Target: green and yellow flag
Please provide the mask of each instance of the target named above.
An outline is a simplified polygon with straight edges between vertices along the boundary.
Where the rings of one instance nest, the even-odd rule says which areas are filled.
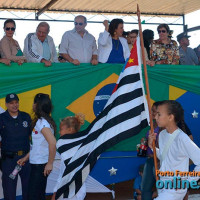
[[[0,106],[5,109],[5,96],[9,93],[18,93],[20,100],[20,110],[32,114],[32,105],[34,96],[40,92],[50,94],[54,108],[52,115],[58,127],[61,119],[67,116],[75,115],[73,113],[81,112],[85,114],[86,118],[86,122],[83,129],[89,125],[102,110],[111,94],[123,66],[119,64],[98,64],[97,66],[93,66],[90,64],[82,64],[78,67],[68,63],[55,63],[50,67],[46,67],[42,64],[32,63],[26,63],[21,66],[19,66],[15,63],[10,66],[6,66],[0,63]],[[195,110],[200,112],[200,66],[181,66],[157,65],[154,67],[148,67],[148,73],[150,89],[150,93],[152,102],[167,99],[171,99],[178,100],[183,106],[185,110],[185,116],[187,124],[192,130],[194,136],[200,125],[195,126],[199,119],[198,117],[195,121],[191,114]],[[146,130],[132,138],[124,141],[115,146],[109,150],[120,151],[128,151],[135,150],[136,144],[140,143],[140,138],[144,136]],[[200,143],[200,139],[196,139],[197,143]]]

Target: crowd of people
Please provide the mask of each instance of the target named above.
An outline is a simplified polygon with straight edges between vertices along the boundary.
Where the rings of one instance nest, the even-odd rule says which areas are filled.
[[[5,99],[7,110],[0,114],[0,134],[2,138],[1,146],[2,160],[2,182],[4,199],[9,200],[15,199],[16,191],[17,178],[13,180],[9,176],[17,164],[23,166],[19,174],[21,178],[23,200],[41,200],[45,199],[45,192],[47,181],[47,176],[51,173],[56,152],[56,140],[54,135],[56,132],[56,125],[51,115],[53,106],[50,98],[48,94],[38,93],[33,100],[33,109],[34,117],[31,121],[29,114],[19,111],[19,97],[15,94],[8,94]],[[138,34],[138,30],[133,30],[124,37],[123,19],[114,19],[109,23],[106,19],[103,23],[105,27],[105,31],[99,35],[98,44],[98,49],[94,36],[89,33],[85,28],[87,24],[87,20],[84,16],[80,15],[75,17],[74,22],[74,29],[64,33],[59,49],[59,57],[58,57],[53,39],[49,36],[50,28],[47,22],[40,22],[35,33],[29,33],[25,39],[23,52],[17,42],[13,37],[16,27],[14,20],[10,19],[6,20],[4,24],[5,35],[0,42],[0,53],[1,57],[0,62],[10,66],[10,62],[15,62],[21,65],[25,62],[42,63],[47,67],[57,62],[68,62],[78,66],[81,63],[90,63],[93,65],[100,63],[125,63],[136,40]],[[196,170],[200,170],[200,149],[196,146],[192,140],[191,133],[188,129],[184,121],[184,113],[180,104],[175,101],[156,102],[153,106],[153,113],[155,133],[147,133],[149,147],[148,152],[148,158],[144,168],[139,195],[142,199],[151,199],[156,196],[152,192],[152,188],[155,181],[152,153],[152,141],[157,139],[157,154],[160,161],[160,169],[163,171],[188,171],[189,165],[189,158],[197,165]],[[199,65],[199,46],[195,51],[189,48],[189,37],[186,33],[182,33],[177,36],[178,46],[176,41],[171,39],[170,34],[170,27],[166,24],[160,24],[157,29],[160,38],[154,41],[154,34],[152,30],[144,30],[143,35],[145,50],[145,58],[148,65],[153,66],[156,64],[189,65]],[[60,135],[73,134],[79,131],[81,126],[84,122],[84,116],[77,115],[72,117],[68,117],[62,120],[60,126]],[[181,190],[169,189],[164,189],[159,191],[156,200],[172,199],[175,200],[183,199],[187,191],[186,189]],[[175,135],[174,142],[168,148],[169,150],[163,158],[162,153],[166,143],[171,135]],[[64,162],[62,161],[59,178],[62,175]],[[54,200],[57,188],[55,187],[52,200]]]
[[[19,97],[15,94],[12,93],[7,95],[5,99],[7,110],[0,114],[0,134],[2,139],[1,144],[1,157],[2,183],[4,198],[6,200],[12,200],[16,199],[16,195],[17,177],[11,180],[10,176],[17,164],[23,168],[19,171],[20,179],[21,177],[22,193],[22,200],[32,199],[45,200],[45,195],[47,180],[47,176],[51,173],[56,152],[56,140],[54,136],[56,132],[56,126],[54,121],[51,117],[52,105],[49,95],[40,93],[35,96],[33,104],[34,117],[32,121],[28,113],[19,111]]]
[[[47,178],[53,169],[53,164],[56,153],[56,140],[55,136],[56,130],[56,125],[51,115],[53,107],[50,97],[47,94],[41,93],[36,94],[33,101],[33,107],[32,107],[34,116],[32,120],[28,113],[19,111],[19,98],[15,93],[7,94],[5,99],[6,111],[0,107],[0,125],[1,147],[1,164],[0,168],[2,172],[2,183],[4,198],[6,200],[12,200],[16,199],[16,191],[18,176],[19,175],[21,179],[22,193],[22,200],[45,200],[47,182]],[[81,113],[79,113],[74,116],[67,117],[61,120],[60,125],[60,136],[63,136],[67,134],[73,134],[79,131],[85,120],[85,116]],[[55,196],[65,168],[64,160],[61,159],[59,174],[53,192],[52,200],[55,200]],[[68,199],[71,200],[77,200],[81,199],[83,200],[86,194],[86,187],[84,183],[83,185],[75,197]],[[17,175],[16,170],[16,166],[21,166]],[[17,177],[11,178],[9,174],[12,174]]]
[[[87,22],[86,16],[79,15],[74,18],[74,30],[67,31],[63,34],[59,48],[59,57],[57,54],[53,38],[49,36],[50,28],[49,24],[46,22],[39,23],[35,33],[29,33],[25,39],[24,44],[24,50],[22,51],[17,41],[13,37],[16,27],[15,21],[11,19],[7,19],[4,23],[4,29],[5,35],[0,42],[0,53],[1,57],[0,62],[10,66],[10,62],[15,62],[20,65],[25,62],[40,63],[44,63],[45,66],[51,66],[52,63],[61,62],[67,62],[72,63],[75,65],[80,65],[80,63],[90,63],[95,66],[99,63],[125,63],[135,42],[138,35],[138,30],[135,29],[129,32],[124,32],[124,23],[122,19],[113,19],[109,24],[108,20],[104,20],[103,24],[105,27],[105,31],[99,34],[98,42],[97,43],[93,35],[86,30]],[[198,65],[200,61],[200,48],[198,47],[194,50],[189,47],[189,37],[186,33],[182,33],[177,36],[177,40],[179,43],[179,47],[176,41],[171,39],[171,31],[172,32],[167,24],[160,24],[157,28],[159,36],[158,40],[154,40],[154,35],[153,31],[148,29],[143,31],[143,35],[145,51],[145,58],[148,65],[153,66],[156,64],[189,65]]]
[[[19,111],[19,97],[13,93],[7,95],[5,99],[6,111],[0,109],[0,135],[2,139],[1,144],[1,153],[2,157],[1,162],[3,192],[5,200],[13,200],[16,196],[17,177],[14,179],[10,177],[17,165],[21,166],[19,173],[22,185],[22,196],[23,200],[44,200],[47,182],[47,178],[53,169],[53,164],[56,152],[56,140],[54,135],[56,132],[56,125],[51,115],[53,106],[49,95],[41,93],[36,94],[33,101],[33,112],[34,116],[32,120],[28,113]],[[164,172],[168,171],[173,172],[177,171],[186,172],[189,170],[189,158],[196,166],[195,171],[200,171],[200,150],[193,141],[192,135],[184,120],[184,111],[181,105],[177,101],[171,100],[163,100],[165,101],[155,102],[152,107],[152,115],[154,127],[154,133],[147,132],[148,147],[147,152],[148,157],[144,166],[140,171],[140,175],[135,181],[134,188],[135,192],[134,195],[136,199],[149,200],[153,199],[160,200],[168,199],[172,200],[187,200],[187,188],[175,189],[166,188],[158,189],[158,193],[153,190],[156,181],[154,164],[153,159],[153,152],[152,141],[155,140],[157,157],[159,161],[159,170]],[[60,137],[69,134],[76,134],[84,123],[84,115],[80,113],[73,116],[69,116],[60,121]],[[53,193],[52,200],[54,200],[58,186],[65,168],[64,160],[61,159],[61,164],[57,181]],[[84,199],[86,194],[86,187],[84,183],[79,191],[71,200]],[[172,180],[174,176],[160,176],[160,180]],[[193,177],[189,177],[189,181],[199,180],[198,176]]]

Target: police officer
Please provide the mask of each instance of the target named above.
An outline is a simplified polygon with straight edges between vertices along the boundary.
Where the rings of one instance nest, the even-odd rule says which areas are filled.
[[[12,200],[16,199],[16,194],[17,176],[13,181],[9,176],[15,168],[18,161],[24,158],[29,153],[30,147],[29,137],[31,133],[31,129],[30,127],[31,123],[31,119],[28,113],[19,111],[19,97],[15,94],[8,94],[5,100],[7,109],[4,113],[0,114],[0,134],[2,138],[1,148],[2,158],[2,182],[4,197],[5,200]],[[22,188],[22,194],[23,200],[27,200],[27,195],[29,178],[30,170],[30,165],[27,161],[22,167],[21,171],[18,172],[21,178]]]

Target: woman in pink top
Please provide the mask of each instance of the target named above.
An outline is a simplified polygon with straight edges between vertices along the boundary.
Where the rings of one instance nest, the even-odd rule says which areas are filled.
[[[13,39],[13,37],[16,27],[15,21],[11,19],[7,19],[4,23],[4,28],[5,36],[1,39],[0,44],[0,50],[1,58],[4,59],[8,59],[11,61],[16,62],[20,65],[27,61],[26,60],[26,59],[22,52],[20,47],[17,41]]]

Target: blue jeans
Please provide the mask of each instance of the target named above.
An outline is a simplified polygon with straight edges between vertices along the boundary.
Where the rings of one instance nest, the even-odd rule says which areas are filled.
[[[17,161],[24,156],[24,155],[22,156],[15,156],[12,158],[7,158],[2,159],[2,184],[4,196],[4,200],[12,200],[16,199],[16,191],[18,175],[16,177],[14,180],[9,177],[9,176],[12,172],[17,164]],[[22,198],[23,200],[27,200],[28,198],[28,188],[30,172],[30,165],[28,161],[22,168],[20,172],[19,170],[19,175],[21,179],[22,189]]]
[[[154,159],[152,158],[148,158],[146,161],[143,172],[141,187],[142,193],[142,200],[152,200],[152,189],[156,180],[155,181],[154,170]]]
[[[45,193],[47,182],[47,176],[45,177],[43,172],[46,164],[31,164],[31,170],[29,186],[28,195],[28,200],[45,200]]]

